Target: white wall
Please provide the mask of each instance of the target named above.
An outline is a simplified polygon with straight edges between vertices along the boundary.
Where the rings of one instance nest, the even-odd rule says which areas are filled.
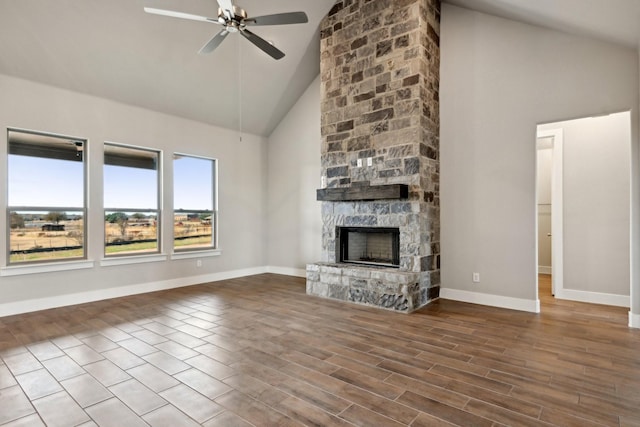
[[[540,130],[563,129],[563,288],[590,292],[628,296],[630,291],[630,247],[629,243],[630,227],[630,131],[629,112],[548,124],[540,126]]]
[[[320,80],[319,75],[270,136],[268,142],[268,202],[267,206],[268,224],[267,230],[268,240],[267,260],[271,271],[304,276],[306,264],[320,260],[321,256],[322,240],[321,202],[316,201],[316,189],[320,188],[320,146],[321,142],[320,125]]]
[[[538,204],[550,205],[552,202],[552,176],[553,154],[552,148],[553,138],[539,138],[537,142],[537,200]],[[548,144],[543,143],[549,140]]]
[[[535,137],[537,124],[614,112],[632,110],[633,144],[637,146],[639,91],[637,51],[499,18],[443,4],[441,32],[441,139],[440,143],[441,173],[442,296],[459,295],[497,305],[530,305],[536,302],[535,226]],[[472,272],[481,272],[481,283],[473,284],[471,280]]]
[[[0,313],[21,309],[19,301],[43,299],[32,307],[39,308],[48,305],[46,299],[53,297],[54,304],[65,304],[65,299],[56,296],[86,293],[89,300],[128,292],[123,287],[145,284],[139,290],[196,283],[230,275],[247,273],[266,265],[265,249],[266,139],[245,134],[241,143],[236,132],[27,81],[0,75],[0,174],[2,183],[6,183],[6,127],[14,127],[88,138],[89,164],[89,231],[88,258],[95,261],[95,267],[82,270],[0,277]],[[132,265],[100,267],[103,252],[102,241],[104,222],[102,203],[102,143],[106,140],[161,149],[164,154],[164,212],[172,210],[172,153],[176,151],[219,158],[219,245],[222,251],[221,256],[202,258],[203,266],[197,269],[195,259],[175,260]],[[6,189],[4,185],[0,194],[0,223],[6,224]],[[4,231],[0,236],[0,264],[6,265],[6,237]],[[164,253],[171,252],[171,233],[163,233]],[[172,217],[166,214],[163,221],[166,230],[172,228]],[[69,300],[81,301],[82,296]]]
[[[640,144],[632,144],[631,151],[632,166],[631,169],[631,180],[632,184],[631,189],[631,231],[630,235],[631,247],[631,309],[629,313],[629,325],[640,329],[640,189],[636,183],[640,183],[640,167],[633,167],[634,165],[640,165]],[[639,39],[638,56],[639,64],[638,68],[640,69],[640,41]],[[640,71],[637,78],[640,82]],[[632,128],[632,136],[634,130]]]

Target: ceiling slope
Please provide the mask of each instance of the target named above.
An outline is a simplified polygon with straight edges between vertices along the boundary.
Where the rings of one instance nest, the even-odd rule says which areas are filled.
[[[268,136],[319,72],[318,25],[333,4],[333,0],[268,1],[242,0],[239,4],[252,16],[301,10],[307,13],[310,22],[306,24],[255,27],[251,30],[287,53],[283,59],[276,61],[236,34],[231,34],[214,53],[198,56],[197,51],[220,29],[219,25],[146,14],[142,8],[146,6],[216,17],[218,4],[215,0],[195,0],[187,2],[172,0],[0,0],[0,73],[47,84],[210,124],[264,136]]]
[[[513,20],[553,29],[564,32],[603,40],[616,44],[625,45],[629,47],[638,47],[640,43],[640,0],[443,0],[447,3]]]
[[[301,10],[309,15],[309,24],[256,27],[255,32],[285,52],[286,56],[277,62],[237,35],[232,33],[216,51],[208,55],[197,55],[198,50],[221,28],[215,24],[145,14],[144,6],[215,17],[218,3],[214,0],[192,0],[188,2],[173,0],[0,0],[0,73],[47,84],[210,124],[267,137],[319,72],[319,56],[318,25],[336,0],[239,0],[239,4],[252,16]],[[640,0],[443,0],[451,4],[519,21],[638,48],[640,37]]]

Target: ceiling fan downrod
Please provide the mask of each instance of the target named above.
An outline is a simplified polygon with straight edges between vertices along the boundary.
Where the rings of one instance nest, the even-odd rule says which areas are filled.
[[[245,21],[248,15],[245,10],[238,6],[234,5],[233,8],[233,14],[231,17],[226,11],[221,8],[218,9],[218,22],[225,27],[228,32],[233,33],[240,31],[246,27]]]

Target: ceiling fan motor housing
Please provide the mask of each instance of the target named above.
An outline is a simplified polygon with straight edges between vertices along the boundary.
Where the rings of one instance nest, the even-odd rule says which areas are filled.
[[[235,33],[246,26],[244,22],[247,18],[247,14],[245,10],[238,6],[234,5],[233,8],[234,17],[229,17],[222,8],[218,8],[218,22],[226,27],[226,30],[231,33]]]

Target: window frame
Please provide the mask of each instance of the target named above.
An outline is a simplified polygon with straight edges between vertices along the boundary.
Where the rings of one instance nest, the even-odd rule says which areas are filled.
[[[172,252],[174,258],[183,257],[188,258],[190,254],[196,255],[198,253],[212,253],[216,255],[220,253],[218,227],[219,221],[218,198],[219,191],[218,190],[219,178],[218,180],[219,162],[217,158],[180,152],[174,152],[172,156],[173,185],[172,192],[172,242]],[[174,163],[177,156],[210,161],[212,162],[211,186],[212,190],[211,200],[212,204],[211,214],[212,218],[211,223],[211,230],[212,236],[211,241],[211,245],[206,247],[177,248],[175,244],[175,219],[176,213],[208,213],[208,210],[198,210],[182,209],[176,210],[175,201],[175,170]]]
[[[6,152],[6,221],[6,256],[4,261],[6,268],[16,268],[20,269],[31,266],[36,266],[44,264],[56,264],[61,265],[81,262],[88,260],[89,246],[88,232],[89,226],[88,210],[89,190],[88,167],[89,147],[88,138],[67,135],[50,132],[13,127],[6,127],[6,134],[7,147]],[[69,207],[61,206],[57,207],[43,206],[14,206],[9,204],[10,185],[9,181],[11,148],[10,136],[11,132],[44,137],[62,139],[77,143],[82,142],[82,161],[82,207]],[[82,237],[82,256],[21,261],[11,261],[11,213],[20,211],[35,212],[81,212],[83,222]],[[40,157],[51,160],[56,158],[48,157]]]
[[[141,257],[152,258],[162,253],[162,218],[163,196],[162,175],[163,153],[161,149],[146,147],[142,146],[111,141],[104,141],[103,146],[103,152],[102,161],[103,183],[102,187],[103,193],[102,202],[103,238],[102,246],[103,258],[106,260],[131,257],[132,258]],[[107,145],[127,149],[145,151],[157,154],[156,181],[156,209],[145,208],[147,209],[129,207],[117,208],[106,206],[105,202],[104,193],[106,181],[104,172],[104,168],[108,165],[105,161]],[[107,254],[107,247],[106,219],[107,212],[112,213],[122,212],[125,213],[156,213],[156,250],[150,251],[119,253]]]

